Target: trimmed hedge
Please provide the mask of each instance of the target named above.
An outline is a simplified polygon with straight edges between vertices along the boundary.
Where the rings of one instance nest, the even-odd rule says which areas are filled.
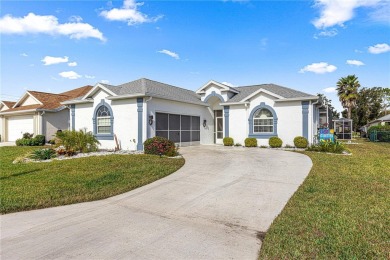
[[[300,148],[306,148],[308,145],[308,141],[305,137],[299,136],[298,136],[294,138],[294,143],[295,147]]]
[[[255,138],[246,138],[244,142],[245,142],[245,147],[257,147],[257,139]]]
[[[165,155],[170,157],[178,155],[177,148],[174,142],[168,139],[162,137],[156,136],[157,137],[150,138],[144,141],[144,153],[146,154],[161,155]]]
[[[17,146],[43,146],[45,143],[45,136],[43,135],[37,135],[33,138],[29,137],[32,135],[26,135],[29,133],[24,133],[26,134],[22,135],[26,137],[19,139],[18,138],[15,142]]]
[[[223,142],[224,146],[232,146],[234,145],[234,141],[233,138],[229,137],[225,137],[224,139],[223,137]]]
[[[283,143],[283,142],[279,137],[273,136],[275,137],[271,137],[269,140],[269,146],[272,148],[278,148],[282,147]]]

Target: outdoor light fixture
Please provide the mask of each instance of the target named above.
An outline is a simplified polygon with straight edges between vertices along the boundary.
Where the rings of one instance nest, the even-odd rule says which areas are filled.
[[[153,123],[153,115],[150,115],[149,118],[149,125],[152,125]]]
[[[203,121],[203,126],[206,127],[207,121],[205,118]]]

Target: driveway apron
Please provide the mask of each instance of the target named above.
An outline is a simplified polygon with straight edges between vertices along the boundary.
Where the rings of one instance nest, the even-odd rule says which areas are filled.
[[[186,160],[185,165],[178,171],[167,177],[135,190],[103,200],[39,210],[9,214],[1,216],[1,259],[185,259],[256,259],[261,245],[259,234],[266,231],[290,198],[309,173],[313,162],[306,156],[298,153],[267,149],[214,146],[198,146],[194,147],[183,147],[180,151]]]

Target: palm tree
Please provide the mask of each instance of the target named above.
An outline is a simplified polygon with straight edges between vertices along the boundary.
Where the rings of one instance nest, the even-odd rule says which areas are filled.
[[[341,103],[344,108],[347,108],[347,113],[348,111],[347,118],[351,120],[351,116],[352,110],[356,105],[356,101],[358,96],[358,89],[360,86],[358,79],[355,75],[349,75],[346,77],[342,77],[337,83],[337,92]]]

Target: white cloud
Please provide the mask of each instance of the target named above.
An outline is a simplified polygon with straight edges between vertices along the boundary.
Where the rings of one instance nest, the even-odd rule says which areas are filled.
[[[345,22],[349,21],[353,18],[355,9],[362,7],[376,7],[379,3],[387,0],[315,0],[315,7],[320,8],[320,17],[313,21],[314,26],[318,29],[322,29],[338,25],[343,26]]]
[[[333,37],[337,35],[338,34],[338,30],[335,28],[328,30],[324,30],[314,35],[314,38],[317,39],[320,37]]]
[[[23,17],[14,17],[10,15],[6,15],[0,19],[0,33],[9,34],[18,34],[22,35],[27,34],[37,34],[60,35],[67,36],[72,39],[92,38],[96,38],[102,41],[105,41],[103,34],[97,29],[87,23],[75,22],[65,23],[61,24],[58,22],[58,18],[52,15],[44,15],[46,16],[37,15],[33,13],[29,13],[29,14]]]
[[[88,75],[84,75],[85,78],[89,79],[93,79],[96,77],[94,76]]]
[[[165,49],[157,52],[160,53],[165,54],[172,57],[176,59],[180,59],[179,55],[176,53]]]
[[[368,52],[373,54],[377,54],[384,53],[390,51],[390,46],[388,44],[384,43],[380,44],[377,44],[373,46],[371,46],[368,48]]]
[[[324,92],[327,93],[336,93],[336,88],[334,87],[329,87],[321,90]]]
[[[121,21],[126,22],[130,26],[132,25],[145,23],[150,22],[155,22],[163,17],[161,15],[156,17],[150,18],[145,14],[139,11],[138,7],[143,5],[143,3],[138,3],[137,4],[135,0],[124,0],[122,8],[114,8],[110,10],[104,10],[99,14],[108,20],[115,21]]]
[[[24,53],[21,53],[20,56],[27,57],[28,57],[28,54]]]
[[[348,60],[347,59],[346,64],[357,66],[361,66],[365,65],[362,61],[356,60]]]
[[[71,79],[77,79],[82,77],[82,76],[73,71],[67,71],[59,73],[60,76],[64,78]]]
[[[337,68],[336,66],[328,64],[329,63],[324,62],[321,62],[317,63],[313,63],[309,65],[306,66],[299,71],[299,73],[312,72],[317,74],[321,74],[328,73],[335,71]]]
[[[100,82],[104,84],[109,84],[110,83],[109,80],[101,80]]]
[[[73,67],[77,66],[78,65],[77,62],[70,62],[69,61],[68,66]]]
[[[390,14],[390,1],[388,0],[383,0],[376,6],[375,10],[370,13],[369,16],[372,21],[377,22],[384,23],[388,25],[390,24],[390,18],[389,20]]]
[[[67,61],[69,60],[67,56],[61,57],[54,57],[50,56],[46,56],[41,60],[47,67],[47,65],[51,65],[56,64],[69,62]]]
[[[69,21],[75,23],[79,23],[83,21],[83,18],[79,16],[73,15],[75,16],[71,16],[69,19]]]

